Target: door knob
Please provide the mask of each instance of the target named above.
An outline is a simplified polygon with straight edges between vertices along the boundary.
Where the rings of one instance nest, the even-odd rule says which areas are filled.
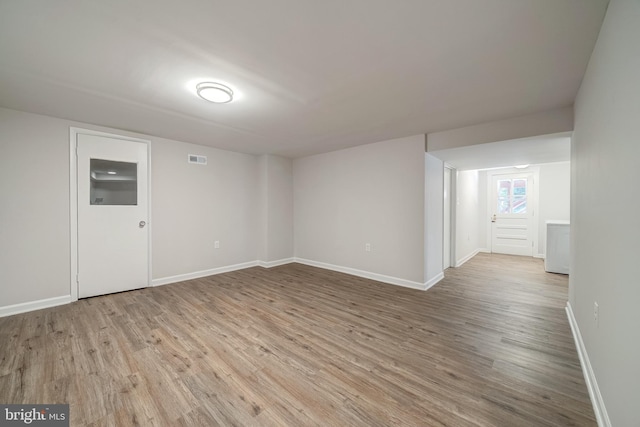
[[[491,217],[491,222],[496,222],[496,214],[493,214],[492,219]]]
[[[146,222],[144,221],[140,221],[139,224],[139,228],[144,228],[146,224]]]

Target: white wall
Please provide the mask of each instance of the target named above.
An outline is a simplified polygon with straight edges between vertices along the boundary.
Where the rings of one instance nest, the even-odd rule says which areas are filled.
[[[158,279],[243,263],[257,261],[260,242],[260,178],[258,157],[38,115],[0,108],[0,262],[0,314],[13,312],[11,306],[70,295],[69,164],[69,127],[74,126],[151,140],[152,208],[152,256],[153,278]],[[274,197],[272,207],[285,200],[292,187],[287,174],[287,159],[273,159],[269,194]],[[283,238],[269,244],[279,256],[291,252],[291,231],[292,227],[291,214],[284,213],[275,220],[271,235]],[[208,165],[203,166],[186,163],[188,153],[208,155]],[[220,249],[214,249],[214,240],[220,240]]]
[[[70,291],[69,173],[69,125],[64,121],[0,108],[0,307],[69,295]]]
[[[424,206],[425,194],[424,135],[380,142],[343,150],[297,159],[293,163],[294,189],[294,224],[295,254],[297,258],[383,275],[420,284],[424,283],[424,229],[425,223]],[[371,243],[371,252],[365,251],[365,243]]]
[[[456,208],[456,258],[455,263],[458,265],[476,253],[481,248],[479,227],[480,219],[485,217],[487,213],[480,210],[480,197],[479,172],[474,170],[468,171],[459,171],[457,175]]]
[[[253,261],[257,259],[259,220],[259,178],[258,157],[165,139],[149,137],[152,142],[151,159],[152,185],[152,256],[153,278],[160,279]],[[187,159],[188,153],[208,156],[208,165],[188,164]],[[220,249],[214,249],[215,240],[220,241]]]
[[[425,204],[426,226],[424,238],[425,252],[425,281],[428,285],[432,285],[443,277],[443,215],[444,165],[443,161],[429,154],[425,154],[425,178],[426,182],[425,195]]]
[[[571,107],[565,107],[522,116],[460,128],[427,134],[427,152],[480,144],[553,134],[573,131],[573,112]]]
[[[479,251],[490,252],[490,243],[487,239],[487,233],[490,232],[490,216],[488,213],[488,176],[487,171],[479,171],[478,174],[478,231],[478,237]]]
[[[575,130],[572,143],[571,272],[569,287],[571,305],[612,426],[640,426],[640,311],[638,307],[640,300],[640,227],[638,223],[640,200],[638,196],[640,147],[640,85],[640,2],[636,0],[612,0],[575,103]],[[593,320],[594,300],[599,303],[599,323]]]
[[[268,186],[269,166],[269,155],[261,155],[259,158],[259,176],[260,180],[259,187],[259,218],[258,222],[259,230],[259,235],[258,260],[265,262],[268,258],[268,249],[269,245],[268,238],[268,232],[269,228],[268,221],[268,209],[269,205],[268,201],[269,191]]]
[[[262,187],[261,201],[262,205],[262,245],[259,259],[267,265],[291,260],[293,256],[293,160],[291,159],[270,155],[262,155],[260,159]]]
[[[12,312],[14,305],[59,297],[70,298],[69,177],[69,127],[73,126],[151,140],[152,280],[157,284],[240,264],[263,262],[267,265],[293,258],[293,218],[298,232],[295,242],[298,257],[357,269],[379,275],[380,279],[411,286],[425,283],[425,169],[424,135],[372,144],[294,161],[274,156],[259,157],[6,109],[0,109],[1,185],[3,203],[1,213],[0,315]],[[441,192],[442,180],[440,171],[438,200],[440,213],[436,242],[440,247],[433,260],[442,270]],[[209,158],[207,166],[187,164],[187,154],[205,155]],[[365,243],[371,243],[372,252],[365,252]],[[294,205],[293,176],[297,179]],[[220,242],[220,249],[213,247],[216,240]]]
[[[455,260],[451,253],[453,248],[455,247],[455,236],[454,232],[455,228],[455,218],[451,217],[455,214],[455,207],[452,207],[453,199],[455,196],[455,189],[454,189],[456,177],[455,178],[456,170],[447,166],[444,169],[444,187],[443,210],[443,270],[456,265],[455,264]]]
[[[539,187],[538,238],[539,243],[538,248],[539,256],[546,256],[546,221],[551,220],[570,220],[570,162],[560,162],[540,165]]]

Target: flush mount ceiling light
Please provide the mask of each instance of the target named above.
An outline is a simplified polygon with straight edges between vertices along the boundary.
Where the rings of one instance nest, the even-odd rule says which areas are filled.
[[[230,103],[233,99],[233,91],[228,87],[222,84],[214,82],[204,82],[197,84],[196,89],[198,96],[210,102],[217,103]]]
[[[524,164],[522,165],[518,165],[514,166],[515,168],[520,169],[524,169],[528,167],[530,165],[528,164]]]

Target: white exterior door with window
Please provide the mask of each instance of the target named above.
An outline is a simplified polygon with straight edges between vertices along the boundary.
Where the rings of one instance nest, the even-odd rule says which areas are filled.
[[[534,180],[532,172],[511,174],[492,175],[491,200],[492,205],[491,228],[491,252],[496,253],[527,256],[533,256],[533,222],[534,218],[533,199]]]

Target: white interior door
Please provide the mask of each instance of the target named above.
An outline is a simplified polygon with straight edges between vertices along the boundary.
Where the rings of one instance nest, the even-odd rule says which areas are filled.
[[[77,134],[78,269],[78,294],[80,298],[146,287],[149,283],[148,206],[148,147],[147,143],[90,134]]]
[[[495,253],[529,256],[533,256],[533,175],[529,173],[494,175],[492,179],[492,196],[491,200],[493,213],[491,220],[491,251]]]

